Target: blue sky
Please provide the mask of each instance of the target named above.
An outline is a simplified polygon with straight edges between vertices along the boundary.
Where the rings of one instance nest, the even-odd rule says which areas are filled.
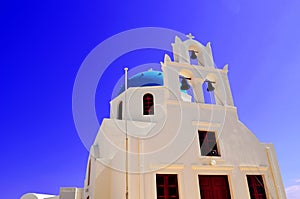
[[[300,87],[298,73],[300,73],[300,2],[296,0],[270,0],[260,1],[230,0],[150,1],[93,1],[15,1],[1,2],[0,10],[1,38],[0,86],[1,150],[0,180],[2,197],[6,199],[15,199],[27,192],[34,192],[58,194],[61,186],[83,186],[85,169],[88,153],[78,137],[72,117],[72,91],[77,72],[85,57],[101,42],[117,33],[134,28],[153,26],[173,29],[187,34],[191,32],[199,41],[205,44],[210,40],[217,68],[229,63],[229,77],[235,103],[238,109],[240,119],[261,141],[274,143],[283,179],[290,199],[300,198],[299,135]],[[129,67],[145,63],[158,62],[163,59],[163,53],[156,51],[146,51],[146,56],[137,56],[134,52],[113,63],[105,73],[106,77],[101,79],[98,86],[96,101],[102,102],[96,105],[99,120],[109,115],[109,102],[113,87],[123,73],[122,69],[124,64]]]

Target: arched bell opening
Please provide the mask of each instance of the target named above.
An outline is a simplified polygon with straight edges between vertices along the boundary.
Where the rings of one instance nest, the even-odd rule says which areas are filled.
[[[190,62],[191,65],[197,65],[204,66],[204,62],[202,53],[199,47],[195,45],[191,45],[188,50]]]
[[[191,73],[188,71],[181,71],[179,75],[179,80],[180,90],[181,98],[183,101],[190,102],[195,102],[195,96],[193,86],[193,79]]]
[[[215,93],[215,86],[216,82],[212,80],[206,79],[205,80],[202,85],[202,89],[204,98],[204,103],[207,104],[216,104]]]

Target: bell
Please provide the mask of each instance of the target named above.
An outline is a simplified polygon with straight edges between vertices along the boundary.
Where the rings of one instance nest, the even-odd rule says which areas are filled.
[[[181,90],[187,90],[191,87],[190,86],[187,81],[185,77],[183,77],[181,83]]]
[[[196,51],[192,50],[190,50],[191,53],[190,58],[193,59],[197,59]]]
[[[210,92],[214,91],[215,87],[214,89],[213,85],[211,84],[216,82],[206,81],[208,84],[207,91]]]

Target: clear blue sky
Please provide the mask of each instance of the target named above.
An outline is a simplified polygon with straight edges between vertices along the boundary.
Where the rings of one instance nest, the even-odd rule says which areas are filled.
[[[281,0],[219,0],[161,1],[157,0],[145,1],[61,1],[2,1],[0,7],[1,42],[0,83],[0,128],[2,138],[0,142],[1,157],[0,172],[1,197],[7,199],[15,199],[27,192],[36,192],[58,194],[61,186],[83,186],[86,162],[88,155],[77,134],[72,117],[72,91],[76,74],[83,60],[93,48],[112,35],[129,29],[148,26],[165,27],[185,33],[193,33],[199,41],[205,44],[211,40],[216,65],[220,68],[229,63],[229,76],[235,103],[238,109],[240,119],[261,141],[274,143],[277,153],[285,187],[300,185],[297,181],[300,177],[299,137],[300,86],[299,82],[300,64],[300,2],[296,0],[285,1]],[[144,60],[131,54],[113,64],[106,72],[107,77],[100,80],[96,99],[101,99],[101,103],[96,105],[99,120],[109,115],[109,102],[113,86],[122,74],[122,67],[151,62],[160,62],[164,55],[154,50]]]

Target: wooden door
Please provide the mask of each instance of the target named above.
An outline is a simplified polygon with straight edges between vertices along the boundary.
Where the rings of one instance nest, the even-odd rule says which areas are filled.
[[[201,199],[230,199],[230,192],[229,188],[228,179],[226,175],[199,175],[199,182]]]

